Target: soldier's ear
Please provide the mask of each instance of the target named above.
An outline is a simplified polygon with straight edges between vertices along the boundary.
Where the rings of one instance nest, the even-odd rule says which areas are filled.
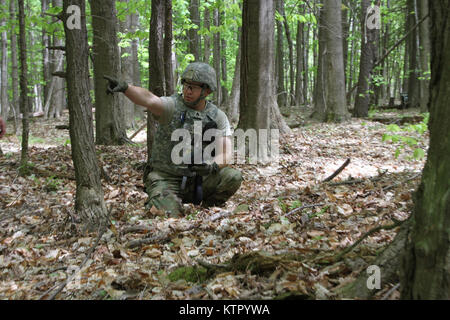
[[[205,97],[209,96],[208,95],[212,93],[212,90],[208,87],[206,87],[205,92]]]

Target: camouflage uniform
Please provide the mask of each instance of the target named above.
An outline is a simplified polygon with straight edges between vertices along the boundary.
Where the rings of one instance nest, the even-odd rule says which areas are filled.
[[[215,121],[218,125],[218,129],[222,131],[224,136],[231,136],[228,120],[225,114],[208,100],[204,110],[197,111],[186,106],[181,95],[175,95],[170,97],[162,97],[165,108],[165,112],[159,117],[155,117],[159,122],[154,139],[150,161],[152,171],[144,177],[146,189],[149,197],[146,203],[146,209],[154,206],[158,209],[162,209],[172,216],[180,216],[182,212],[182,203],[188,203],[193,202],[195,184],[192,176],[188,178],[185,189],[181,190],[182,177],[192,175],[186,164],[176,165],[172,162],[171,155],[172,149],[180,142],[171,140],[171,135],[174,130],[183,128],[188,130],[193,138],[195,121],[201,121],[203,127],[208,122]],[[243,178],[239,171],[229,167],[224,167],[216,173],[203,177],[203,206],[218,206],[224,204],[240,187]],[[181,78],[207,84],[211,89],[215,91],[215,72],[209,65],[202,63],[192,63],[187,68]]]

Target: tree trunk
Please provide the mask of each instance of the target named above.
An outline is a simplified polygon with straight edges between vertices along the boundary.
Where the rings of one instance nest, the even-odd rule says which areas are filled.
[[[328,121],[339,122],[347,120],[349,116],[347,109],[345,90],[345,77],[343,61],[342,32],[342,23],[341,16],[342,0],[325,0],[324,12],[326,28],[326,49],[325,60],[327,65],[326,88],[326,120]]]
[[[235,68],[231,93],[229,101],[229,106],[227,115],[231,122],[232,123],[237,123],[239,116],[239,110],[240,90],[240,86],[241,78],[240,80],[241,54],[241,40],[242,39],[238,39],[239,44],[236,56],[235,64]],[[237,33],[239,38],[241,38],[241,30],[240,27]]]
[[[163,35],[164,37],[165,13],[165,0],[152,0],[152,5],[150,27],[149,50],[149,90],[157,96],[164,96],[165,92],[164,47],[164,42]],[[147,122],[147,151],[149,156],[151,155],[152,145],[157,124],[151,113],[148,111]]]
[[[121,145],[125,143],[127,139],[126,134],[126,128],[123,108],[121,108],[118,95],[113,94],[109,95],[106,93],[107,83],[103,77],[105,75],[120,75],[120,60],[118,48],[116,11],[115,6],[115,0],[108,0],[100,1],[90,0],[92,17],[93,37],[94,83],[95,85],[95,106],[96,110],[95,114],[96,124],[96,144],[103,145]]]
[[[210,63],[209,60],[210,60],[211,52],[211,42],[209,34],[210,33],[203,35],[204,51],[204,62],[208,64]],[[204,10],[204,28],[209,32],[210,30],[211,20],[210,16],[210,11],[209,7],[205,7]],[[205,3],[209,1],[205,0]]]
[[[326,116],[326,94],[325,90],[326,88],[327,68],[325,53],[326,53],[326,32],[324,8],[322,6],[318,11],[318,38],[319,46],[317,58],[317,71],[315,79],[314,100],[313,102],[314,106],[314,110],[311,116],[314,119],[320,121],[324,121]]]
[[[66,86],[65,79],[58,77],[52,76],[53,82],[54,80],[53,90],[51,94],[51,100],[48,111],[44,116],[47,118],[55,118],[59,117],[61,112],[65,106],[66,102],[65,93],[65,88]],[[61,63],[61,59],[64,59],[63,51],[59,50],[53,50],[51,60],[51,73],[62,71],[64,64]],[[54,32],[53,37],[53,46],[63,46],[64,44],[63,40],[57,37]],[[62,7],[62,0],[52,0],[52,7]]]
[[[296,66],[295,89],[295,96],[294,103],[297,107],[304,103],[303,92],[303,61],[304,57],[303,56],[303,48],[305,45],[303,41],[304,28],[304,24],[298,21],[297,25],[296,48]]]
[[[11,60],[11,66],[12,88],[12,107],[14,114],[14,131],[18,136],[20,107],[19,106],[19,82],[18,65],[17,48],[17,44],[16,27],[17,23],[13,23],[12,32],[10,32]],[[16,18],[15,5],[16,1],[10,1],[10,21],[17,21]]]
[[[430,83],[429,78],[430,66],[429,68],[430,60],[430,52],[431,48],[430,39],[430,20],[429,18],[425,21],[419,26],[420,48],[420,88],[421,92],[420,97],[420,112],[428,112],[429,94],[429,89]],[[420,2],[418,4],[419,20],[423,19],[429,13],[428,6],[429,0],[417,0]]]
[[[139,40],[136,38],[134,38],[131,43],[132,51],[132,67],[133,73],[132,71],[133,82],[131,82],[137,86],[141,86],[141,80],[140,63],[138,57],[138,52]],[[137,13],[131,14],[130,27],[133,32],[139,29],[139,17]],[[141,106],[135,105],[135,115],[139,118],[144,118],[144,110]]]
[[[358,84],[353,115],[360,118],[368,117],[370,94],[369,90],[371,81],[371,75],[375,61],[375,46],[374,42],[376,37],[376,30],[374,29],[370,30],[366,25],[366,14],[371,2],[370,0],[362,0],[361,15],[361,26],[362,34],[361,47],[360,68]]]
[[[165,85],[165,95],[169,96],[174,94],[175,90],[174,74],[173,73],[174,68],[172,60],[172,43],[173,39],[172,24],[172,17],[173,13],[172,8],[172,0],[165,0],[165,20],[164,27],[165,25],[164,34],[164,63]]]
[[[418,78],[418,62],[417,55],[418,57],[417,34],[417,29],[414,29],[408,37],[407,41],[409,53],[409,68],[408,91],[408,96],[409,106],[414,108],[419,106],[420,102],[420,84]],[[407,16],[408,26],[408,30],[412,29],[416,25],[417,21],[415,13],[415,0],[407,0],[408,15]]]
[[[221,58],[220,37],[220,33],[215,31],[213,38],[213,65],[216,72],[217,82],[217,89],[214,94],[215,98],[215,103],[219,108],[221,105],[223,100],[222,97],[221,74]],[[213,20],[216,27],[220,27],[219,13],[219,9],[215,8],[213,12]]]
[[[133,54],[132,52],[133,48],[130,42],[127,47],[120,47],[120,54],[121,60],[120,64],[121,68],[121,79],[126,82],[134,84],[133,65]],[[126,128],[136,128],[135,117],[135,104],[129,99],[124,95],[118,95],[120,108],[123,110],[125,123]],[[132,20],[132,16],[133,15],[129,14],[124,21],[119,21],[120,31],[121,33],[126,34],[133,32]],[[121,0],[121,2],[127,3],[127,0]]]
[[[240,96],[240,117],[238,126],[244,130],[249,129],[269,129],[277,126],[281,134],[289,133],[290,129],[279,115],[278,107],[275,96],[275,80],[273,76],[274,72],[274,12],[274,3],[271,1],[245,0],[243,4],[242,23],[241,87]]]
[[[21,169],[21,174],[25,176],[28,162],[28,149],[29,127],[29,121],[28,117],[29,109],[27,73],[28,72],[27,63],[27,52],[25,34],[25,21],[24,4],[24,0],[18,0],[18,8],[19,30],[19,49],[21,69],[20,76],[20,110],[23,115],[22,120],[22,132],[21,155],[20,165]]]
[[[45,101],[47,101],[49,96],[49,91],[51,79],[50,60],[50,53],[48,47],[50,43],[50,38],[44,27],[42,29],[42,42],[43,48],[42,48],[43,78],[44,83],[43,88],[44,93],[43,96]],[[49,0],[41,0],[41,16],[44,17],[44,13],[48,10]]]
[[[191,19],[192,24],[196,25],[196,28],[192,28],[188,30],[189,52],[194,55],[195,61],[199,61],[199,54],[200,50],[199,46],[200,44],[198,32],[200,25],[199,4],[199,0],[190,0],[189,3],[190,21]]]
[[[1,32],[1,68],[0,72],[1,74],[0,85],[1,83],[0,90],[0,103],[3,117],[7,122],[9,110],[8,93],[8,69],[7,56],[8,52],[7,41],[7,35],[6,30]],[[6,26],[6,14],[0,24],[0,26]],[[6,0],[1,0],[0,4],[2,7],[6,7]]]
[[[93,132],[92,105],[89,90],[88,49],[85,8],[85,0],[63,0],[63,22],[68,20],[67,8],[71,5],[77,5],[80,9],[80,29],[75,28],[71,30],[67,28],[67,23],[63,23],[66,39],[67,81],[70,136],[73,162],[75,171],[76,185],[75,209],[82,219],[86,229],[93,230],[106,225],[108,220],[107,210],[103,198],[103,192],[100,179],[100,172],[96,156]]]
[[[283,23],[286,35],[286,39],[288,44],[289,56],[289,90],[287,98],[288,104],[288,106],[292,105],[295,90],[294,87],[295,80],[294,71],[294,61],[293,44],[290,30],[285,11],[283,1],[279,1],[280,5],[281,12],[283,19]]]
[[[277,102],[279,107],[283,108],[287,106],[287,94],[284,83],[285,78],[284,69],[284,54],[283,41],[284,37],[283,32],[283,27],[282,23],[278,20],[276,20],[276,28],[277,32],[276,43],[276,56],[275,60],[276,66],[276,73],[277,88],[276,92],[277,96]],[[276,10],[280,13],[283,2],[281,1],[276,1]]]
[[[450,62],[448,58],[450,54],[450,0],[434,0],[429,2],[431,29],[432,58],[430,91],[431,95],[430,108],[430,144],[427,160],[423,172],[422,181],[414,198],[415,205],[412,219],[412,225],[408,239],[401,276],[401,293],[403,299],[450,299],[450,243],[449,239],[450,229],[450,142],[450,132],[448,128],[450,117],[448,110],[448,98],[450,94]]]

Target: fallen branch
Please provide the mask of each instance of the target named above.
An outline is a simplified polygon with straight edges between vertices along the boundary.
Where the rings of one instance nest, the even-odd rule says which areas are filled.
[[[142,126],[131,136],[130,137],[129,139],[131,140],[140,132],[145,128],[147,127],[147,123],[146,123]]]
[[[285,216],[289,216],[304,209],[309,208],[320,206],[323,206],[327,204],[321,203],[319,204],[305,205],[295,209],[285,214]]]
[[[63,283],[58,286],[56,285],[51,288],[42,295],[39,299],[40,300],[41,300],[56,288],[56,291],[46,300],[54,300],[57,295],[62,291],[67,284],[73,280],[78,273],[83,267],[90,258],[94,250],[98,245],[102,236],[106,230],[106,228],[101,228],[101,230],[99,230],[99,233],[95,243],[91,247],[87,253],[85,258],[80,265],[77,272],[75,272],[69,277]]]
[[[330,176],[324,180],[322,181],[324,182],[328,182],[330,181],[342,172],[345,168],[350,163],[350,159],[351,158],[347,159],[343,165],[339,168]]]
[[[357,240],[354,244],[347,248],[342,251],[337,257],[333,259],[333,262],[337,262],[342,259],[345,255],[351,251],[357,246],[365,239],[371,235],[382,230],[389,230],[394,229],[401,225],[404,221],[394,220],[393,219],[394,223],[393,224],[385,226],[379,226],[372,229],[367,232]]]

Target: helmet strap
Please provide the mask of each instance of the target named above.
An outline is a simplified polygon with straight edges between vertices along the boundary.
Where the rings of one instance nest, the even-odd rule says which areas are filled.
[[[192,102],[188,102],[184,101],[185,104],[190,107],[195,107],[201,100],[206,98],[206,95],[204,94],[205,90],[205,87],[202,87],[202,90],[200,95],[199,98]]]

